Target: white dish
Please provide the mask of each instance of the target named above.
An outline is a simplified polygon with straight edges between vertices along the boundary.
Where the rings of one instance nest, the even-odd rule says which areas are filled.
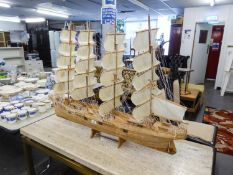
[[[14,105],[16,108],[20,109],[25,105],[22,103],[18,103]]]
[[[21,102],[17,101],[16,99],[15,101],[11,101],[10,104],[13,105],[14,105]]]
[[[47,95],[48,94],[50,90],[48,89],[39,89],[41,90],[37,90],[36,93],[38,94],[42,94]]]
[[[24,82],[29,83],[35,83],[40,79],[36,78],[28,78],[24,80]]]
[[[32,100],[26,100],[25,102],[24,100],[24,105],[27,106],[33,106],[31,105],[35,102]]]

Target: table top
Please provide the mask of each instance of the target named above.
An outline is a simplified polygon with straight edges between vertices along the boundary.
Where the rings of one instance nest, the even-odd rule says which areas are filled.
[[[163,175],[211,175],[212,171],[213,157],[213,148],[184,140],[180,141],[175,141],[177,151],[176,155],[172,155],[154,150],[128,141],[123,144],[121,148],[117,149],[117,142],[101,137],[97,137],[90,139],[91,130],[89,128],[53,115],[52,116],[20,129],[21,134],[77,162],[82,164],[87,167],[102,174],[111,175],[133,175],[131,174],[150,175],[154,174]]]
[[[21,128],[31,124],[38,121],[55,114],[53,107],[51,110],[47,111],[46,112],[41,114],[42,113],[38,113],[38,115],[32,118],[29,118],[29,117],[26,119],[21,121],[17,121],[16,123],[11,124],[4,122],[0,121],[0,128],[2,128],[10,132],[14,132],[19,130]]]
[[[197,99],[197,98],[200,93],[200,91],[198,90],[193,89],[189,89],[189,90],[191,93],[186,95],[182,94],[180,95],[181,99],[186,100],[193,100]]]
[[[186,120],[184,120],[184,124],[185,123],[189,124],[187,126],[187,132],[189,136],[198,138],[211,144],[213,144],[215,137],[215,128],[216,130],[215,126],[202,123],[195,122]]]

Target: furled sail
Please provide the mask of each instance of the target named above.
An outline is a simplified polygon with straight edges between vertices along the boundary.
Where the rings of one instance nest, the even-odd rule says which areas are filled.
[[[82,74],[86,73],[88,69],[89,69],[89,72],[92,72],[96,70],[96,68],[94,66],[94,60],[95,62],[94,57],[93,59],[89,59],[89,63],[88,62],[88,60],[79,60],[76,65],[75,68],[77,74]],[[89,68],[88,67],[88,63],[89,64]]]
[[[109,86],[112,85],[115,80],[114,79],[116,72],[116,70],[112,69],[114,70],[107,71],[103,71],[100,78],[101,85],[105,86]],[[116,83],[122,82],[124,80],[122,74],[122,69],[118,69],[117,74],[117,78]]]
[[[144,72],[141,74],[135,76],[132,81],[132,84],[137,91],[140,90],[149,84],[152,79],[152,78],[151,74],[152,75],[151,71],[153,71],[154,77],[155,82],[157,80],[159,80],[159,78],[156,74],[154,70],[148,69],[150,70],[148,70],[145,72]]]
[[[122,74],[124,64],[123,62],[124,46],[123,41],[124,43],[124,38],[125,34],[121,33],[109,33],[111,34],[107,34],[104,43],[105,53],[102,59],[102,62],[103,72],[100,78],[100,82],[104,87],[100,88],[99,95],[100,99],[104,102],[100,105],[99,110],[99,114],[103,116],[108,114],[113,110],[121,105],[120,97],[124,92],[122,88],[122,83],[121,83],[123,79]]]
[[[120,68],[124,66],[124,64],[122,60],[124,52],[122,51],[118,52],[109,52],[105,53],[102,59],[102,66],[104,70],[109,70],[116,69],[116,67],[117,65],[117,68]],[[117,56],[117,60],[116,62],[116,58]]]
[[[77,42],[76,37],[76,33],[78,32],[74,31],[66,30],[62,30],[60,34],[60,41],[63,43],[70,43],[70,38],[72,43],[76,43]],[[70,36],[71,33],[71,38]]]
[[[124,51],[124,43],[123,45],[125,34],[123,33],[109,33],[107,34],[106,35],[106,36],[104,44],[104,48],[106,52],[114,52],[116,51],[115,47],[115,43],[118,46],[117,51]]]
[[[102,116],[108,115],[111,111],[117,107],[119,107],[121,104],[120,97],[121,96],[115,98],[115,107],[114,104],[114,99],[113,99],[109,101],[107,101],[103,103],[99,106],[99,114]]]
[[[145,52],[145,53],[140,54],[134,58],[133,65],[134,70],[138,72],[139,73],[147,70],[151,68],[151,54],[149,52]],[[153,66],[157,66],[161,63],[156,59],[154,59],[153,64]]]
[[[91,97],[95,95],[93,91],[94,85],[97,84],[97,80],[94,73],[95,70],[94,63],[96,57],[93,51],[94,51],[94,45],[93,36],[95,32],[96,31],[90,30],[81,30],[78,32],[77,39],[79,44],[77,48],[76,56],[77,56],[76,60],[75,71],[77,75],[75,75],[73,85],[74,89],[71,93],[71,97],[76,100],[83,100],[83,99]]]
[[[136,51],[136,53],[139,53],[140,54],[144,52],[148,52],[149,50],[149,30],[142,30],[144,31],[140,31],[136,33],[136,36],[133,43],[133,46]],[[154,49],[157,45],[156,41],[157,31],[159,29],[151,29],[151,44],[153,47]]]
[[[77,50],[76,57],[77,55],[78,60],[85,60],[89,58],[94,58],[96,57],[94,53],[93,54],[94,49],[94,45],[93,44],[87,45],[80,45],[79,43],[79,46]]]
[[[70,45],[69,43],[61,43],[59,46],[58,53],[59,51],[59,54],[64,56],[71,57],[69,56],[74,57],[76,54],[76,50],[75,52],[76,45],[74,44]],[[71,56],[70,53],[70,46],[71,48]]]
[[[149,116],[153,115],[170,120],[177,121],[182,121],[185,113],[186,112],[186,108],[180,105],[178,105],[173,102],[166,100],[166,98],[164,90],[160,90],[157,85],[157,81],[159,78],[155,72],[155,71],[160,64],[158,60],[153,56],[154,50],[156,46],[156,37],[157,29],[152,29],[149,34],[149,30],[145,30],[143,31],[137,32],[134,41],[134,48],[138,54],[134,59],[133,66],[137,73],[132,82],[132,84],[136,91],[132,94],[131,98],[132,102],[136,105],[132,112],[134,119],[138,122],[142,122]]]
[[[64,94],[68,93],[68,90],[72,91],[73,89],[73,81],[70,81],[68,86],[68,82],[64,82],[58,83],[55,84],[53,90],[55,94]]]
[[[80,100],[85,99],[91,97],[95,95],[93,91],[93,87],[91,86],[88,87],[76,88],[72,91],[71,90],[71,94],[70,94],[73,99],[76,100]],[[88,94],[87,92],[88,89]]]
[[[143,89],[142,89],[138,91],[136,91],[132,94],[131,99],[133,103],[137,106],[138,105],[140,105],[150,100],[150,90],[149,88],[145,88]],[[158,89],[159,88],[155,88],[153,89],[152,90],[152,95],[155,96],[159,96],[163,94],[163,91]]]
[[[94,41],[93,39],[94,33],[95,35],[95,30],[81,30],[77,32],[77,36],[76,37],[78,41],[79,45],[83,45],[81,46],[90,44],[92,45],[96,43]]]
[[[87,84],[86,79],[87,81],[87,77],[88,79],[88,86],[92,86],[96,84],[97,83],[97,79],[94,74],[94,71],[93,73],[89,73],[89,75],[85,74],[75,75],[74,77],[73,86],[74,88],[78,88],[85,87]]]
[[[114,98],[114,87],[112,84],[111,86],[105,87],[100,89],[99,94],[99,96],[102,101],[108,101]],[[115,87],[115,95],[116,97],[122,95],[124,93],[122,87],[122,83],[118,83],[120,84],[116,84]]]
[[[58,59],[57,60],[57,66],[60,68],[67,68],[67,66],[71,65],[69,66],[74,67],[75,64],[74,63],[75,57],[71,57],[71,58],[67,56],[60,55]]]
[[[55,82],[58,83],[70,81],[74,79],[74,73],[75,75],[74,67],[73,69],[71,68],[68,73],[68,69],[66,68],[56,68],[52,70],[55,72]]]
[[[55,72],[55,81],[56,83],[53,90],[55,94],[60,94],[60,95],[68,93],[73,90],[73,81],[75,73],[74,64],[75,49],[76,45],[75,46],[76,41],[75,36],[76,36],[76,32],[72,30],[65,30],[65,29],[61,31],[60,38],[61,43],[60,43],[58,51],[59,54],[59,58],[57,60],[57,66],[59,67],[52,70]]]
[[[154,97],[152,101],[152,107],[151,111],[153,115],[170,120],[177,121],[182,121],[186,111],[186,108],[180,105],[178,105],[174,103],[167,100],[162,99],[157,97]],[[145,103],[134,108],[133,112],[133,116],[138,122],[142,122],[144,119],[150,115],[150,101],[145,102]]]

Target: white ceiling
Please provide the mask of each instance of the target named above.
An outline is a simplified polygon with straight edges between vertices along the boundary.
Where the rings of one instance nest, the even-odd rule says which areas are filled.
[[[61,9],[65,11],[71,15],[70,20],[100,20],[100,11],[102,0],[0,0],[0,2],[9,2],[12,6],[12,8],[8,9],[0,7],[0,15],[27,17],[39,17],[43,16],[49,19],[63,19],[61,18],[54,17],[38,14],[35,10],[36,8],[41,7],[49,8],[54,9]],[[205,6],[209,6],[209,0],[138,0],[153,9],[152,16],[156,16],[159,14],[167,15],[170,14],[182,14],[184,8],[188,7]],[[119,13],[120,17],[135,18],[143,18],[147,16],[147,12],[141,8],[133,4],[127,0],[117,0],[117,9],[122,12],[126,11],[126,13]],[[233,0],[215,0],[217,6],[218,5],[229,4],[233,4]],[[127,12],[132,11],[134,12]]]

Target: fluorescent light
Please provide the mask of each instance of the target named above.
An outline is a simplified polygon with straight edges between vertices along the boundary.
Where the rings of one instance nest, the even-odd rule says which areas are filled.
[[[6,3],[0,2],[0,7],[8,8],[12,7],[10,5]]]
[[[210,6],[214,6],[215,4],[215,0],[210,0]]]
[[[58,11],[59,12],[48,9],[37,9],[37,12],[43,14],[54,16],[65,18],[68,18],[70,16],[67,14],[61,13]]]
[[[19,23],[20,23],[20,18],[16,16],[17,17],[12,17],[0,16],[0,21],[14,22]]]
[[[45,18],[26,18],[24,19],[26,23],[35,23],[44,22],[45,20]]]
[[[127,0],[134,4],[146,10],[147,11],[151,10],[150,9],[150,8],[141,2],[137,0]]]

